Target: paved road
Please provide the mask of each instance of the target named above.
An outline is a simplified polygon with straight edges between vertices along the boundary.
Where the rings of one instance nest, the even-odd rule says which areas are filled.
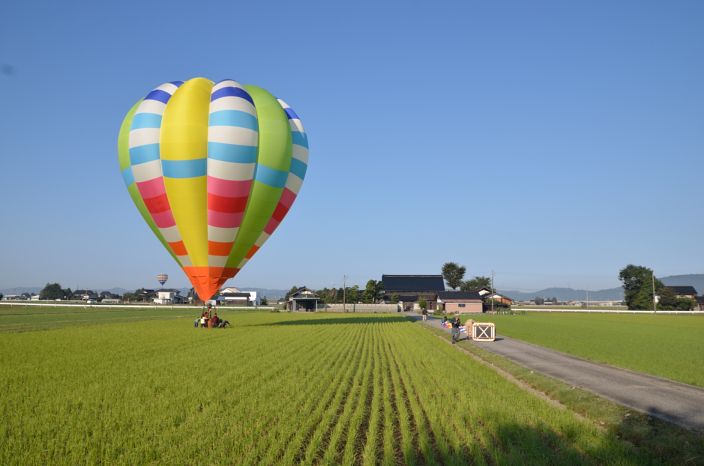
[[[497,335],[499,339],[494,342],[472,342],[481,348],[503,356],[523,366],[587,390],[628,407],[674,423],[686,427],[704,431],[704,390],[691,386],[660,378],[590,362],[563,353],[510,338]],[[428,324],[440,328],[439,320],[429,319]]]

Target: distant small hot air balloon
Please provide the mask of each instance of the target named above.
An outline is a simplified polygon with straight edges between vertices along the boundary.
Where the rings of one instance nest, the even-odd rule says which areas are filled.
[[[162,84],[133,106],[123,121],[118,141],[118,155],[121,172],[131,198],[149,226],[187,275],[201,299],[210,299],[226,280],[235,276],[277,228],[296,198],[305,176],[308,160],[308,141],[300,119],[288,105],[261,88],[226,80],[216,83],[204,78],[195,78],[184,82],[178,81]]]
[[[163,286],[166,282],[168,280],[168,276],[169,275],[161,273],[163,274],[158,274],[156,277],[158,282]]]

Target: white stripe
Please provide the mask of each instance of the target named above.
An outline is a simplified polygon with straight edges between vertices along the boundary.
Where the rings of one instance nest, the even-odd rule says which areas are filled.
[[[136,112],[136,114],[143,113],[150,113],[154,114],[163,115],[166,106],[163,102],[150,99],[146,100],[143,100]]]
[[[289,119],[289,123],[292,131],[294,131],[302,133],[305,135],[305,131],[303,127],[302,123],[300,119]]]
[[[246,258],[244,258],[239,264],[237,267],[238,269],[242,269],[244,265],[248,262],[248,259]]]
[[[193,265],[192,264],[188,255],[184,256],[177,256],[177,258],[181,264],[182,267],[185,267]]]
[[[164,228],[159,228],[159,230],[166,242],[177,242],[182,240],[181,236],[176,225],[170,227]]]
[[[233,87],[242,88],[242,86],[237,82],[233,80],[228,79],[216,84],[212,89],[211,93],[223,88],[228,87]]]
[[[238,231],[238,228],[225,228],[212,226],[208,225],[208,241],[225,242],[230,242],[234,241]]]
[[[138,129],[130,130],[129,137],[129,148],[132,148],[144,145],[158,143],[160,136],[160,128],[142,128]]]
[[[290,107],[286,102],[281,99],[277,99],[277,102],[285,109],[290,108]]]
[[[152,161],[136,165],[132,165],[132,169],[134,177],[136,182],[142,182],[151,180],[155,178],[161,177],[163,175],[162,170],[161,161],[159,160]]]
[[[307,165],[309,157],[308,156],[308,149],[302,146],[293,143],[292,148],[292,156],[297,159],[301,161]]]
[[[230,126],[210,126],[208,129],[208,142],[215,142],[251,146],[257,146],[258,138],[258,132],[245,128]]]
[[[229,256],[217,256],[209,255],[208,258],[208,265],[212,267],[225,267],[228,257]]]
[[[270,235],[265,232],[262,232],[256,241],[255,244],[257,247],[261,247],[267,240],[270,236]]]
[[[211,113],[224,110],[238,110],[243,111],[255,116],[257,115],[255,107],[248,101],[240,97],[229,96],[227,97],[223,97],[215,100],[210,103],[209,112]]]
[[[301,178],[291,173],[290,172],[285,185],[286,189],[287,188],[295,194],[297,195],[301,188],[303,181]]]
[[[214,159],[207,159],[207,175],[225,180],[236,181],[244,181],[253,179],[255,167],[256,163],[250,163],[246,164],[242,163],[235,163],[225,162]]]
[[[161,90],[168,93],[172,95],[175,93],[178,88],[177,86],[171,83],[164,83],[156,88],[155,90]]]

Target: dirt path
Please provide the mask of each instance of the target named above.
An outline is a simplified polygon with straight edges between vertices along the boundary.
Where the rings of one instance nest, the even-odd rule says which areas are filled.
[[[483,349],[505,357],[523,366],[586,390],[630,408],[685,427],[704,431],[704,390],[696,387],[644,374],[587,361],[560,352],[499,335],[496,342],[472,342]],[[439,320],[430,318],[425,324],[440,328]]]

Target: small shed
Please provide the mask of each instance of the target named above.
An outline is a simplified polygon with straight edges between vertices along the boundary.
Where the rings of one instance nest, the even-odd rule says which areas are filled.
[[[305,287],[303,287],[298,289],[288,297],[286,306],[289,311],[296,311],[303,310],[307,312],[312,312],[317,311],[320,298],[311,290]]]

